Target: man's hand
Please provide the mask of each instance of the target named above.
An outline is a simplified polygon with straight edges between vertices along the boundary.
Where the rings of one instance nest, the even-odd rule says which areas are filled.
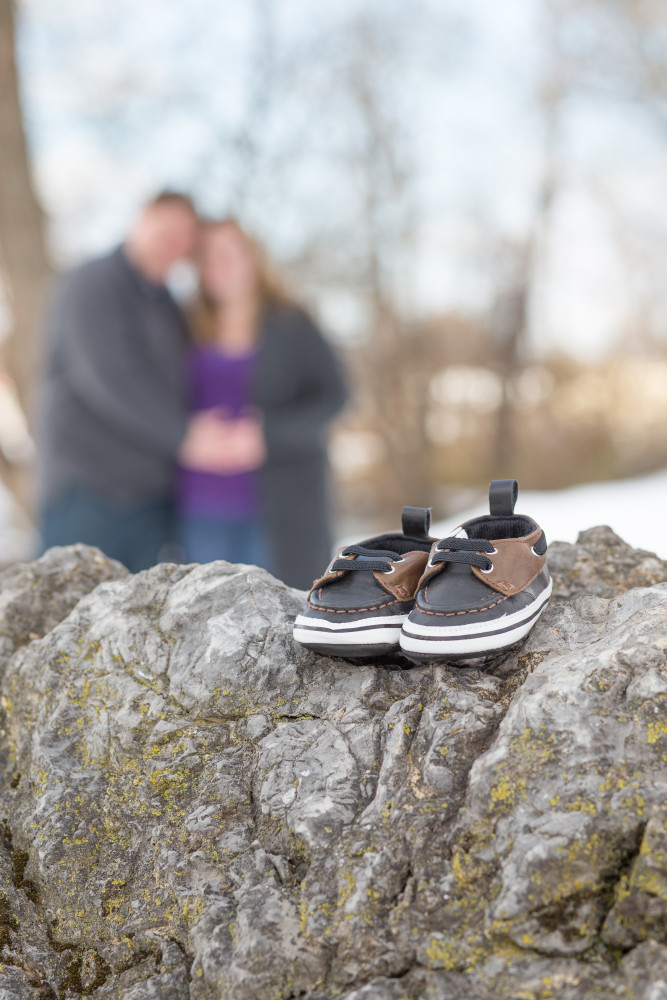
[[[191,417],[186,435],[178,454],[178,461],[185,468],[217,474],[229,474],[255,470],[262,465],[266,457],[266,449],[260,420],[253,416],[246,416],[236,419],[229,419],[222,416],[219,410],[212,409],[198,412]]]

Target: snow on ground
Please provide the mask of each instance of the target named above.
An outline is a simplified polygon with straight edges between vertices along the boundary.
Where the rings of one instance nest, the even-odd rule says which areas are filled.
[[[650,475],[626,480],[590,483],[555,491],[520,491],[515,512],[530,515],[543,528],[549,542],[556,540],[574,542],[579,531],[598,525],[607,525],[632,546],[655,552],[663,558],[667,558],[667,519],[664,514],[667,503],[667,469]],[[433,528],[432,535],[444,537],[465,519],[488,512],[488,502],[484,499],[479,505],[458,515],[439,522]]]
[[[574,542],[580,530],[605,523],[631,545],[653,551],[667,560],[667,519],[664,515],[667,504],[667,469],[647,476],[624,480],[585,484],[558,491],[520,491],[516,510],[534,518],[544,530],[550,543],[557,540]],[[0,483],[0,565],[31,558],[37,540],[26,531],[18,529],[14,524],[12,500]],[[433,525],[432,534],[443,538],[465,519],[488,512],[488,502],[484,498],[477,506]],[[356,542],[359,536],[352,538],[347,534],[338,544]]]

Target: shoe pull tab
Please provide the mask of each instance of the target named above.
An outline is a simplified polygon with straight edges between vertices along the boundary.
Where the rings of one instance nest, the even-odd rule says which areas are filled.
[[[431,517],[431,508],[423,508],[419,507],[405,506],[402,511],[402,530],[405,535],[418,538],[428,538],[430,529]]]
[[[489,489],[489,507],[491,516],[510,516],[514,514],[514,509],[518,495],[518,483],[516,479],[492,480]]]

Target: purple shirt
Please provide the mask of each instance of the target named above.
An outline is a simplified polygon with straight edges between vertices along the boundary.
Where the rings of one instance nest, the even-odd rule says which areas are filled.
[[[211,348],[195,348],[190,351],[187,361],[187,376],[191,412],[220,406],[226,416],[232,418],[240,416],[251,404],[251,382],[259,351],[240,356],[228,355]],[[256,471],[228,474],[201,472],[180,468],[177,475],[176,492],[177,507],[183,513],[230,518],[256,515],[259,507],[258,477]]]

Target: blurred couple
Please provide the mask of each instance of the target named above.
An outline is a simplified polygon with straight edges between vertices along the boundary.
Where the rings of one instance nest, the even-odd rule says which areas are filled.
[[[339,362],[308,314],[286,295],[252,238],[233,220],[201,222],[188,196],[165,191],[143,207],[124,243],[106,256],[85,263],[62,281],[53,303],[48,324],[40,460],[40,504],[43,548],[80,542],[95,545],[136,573],[178,550],[188,563],[220,559],[262,565],[290,585],[306,589],[330,557],[327,427],[345,404],[347,393]],[[165,283],[176,262],[191,258],[197,263],[199,295],[185,315]]]

